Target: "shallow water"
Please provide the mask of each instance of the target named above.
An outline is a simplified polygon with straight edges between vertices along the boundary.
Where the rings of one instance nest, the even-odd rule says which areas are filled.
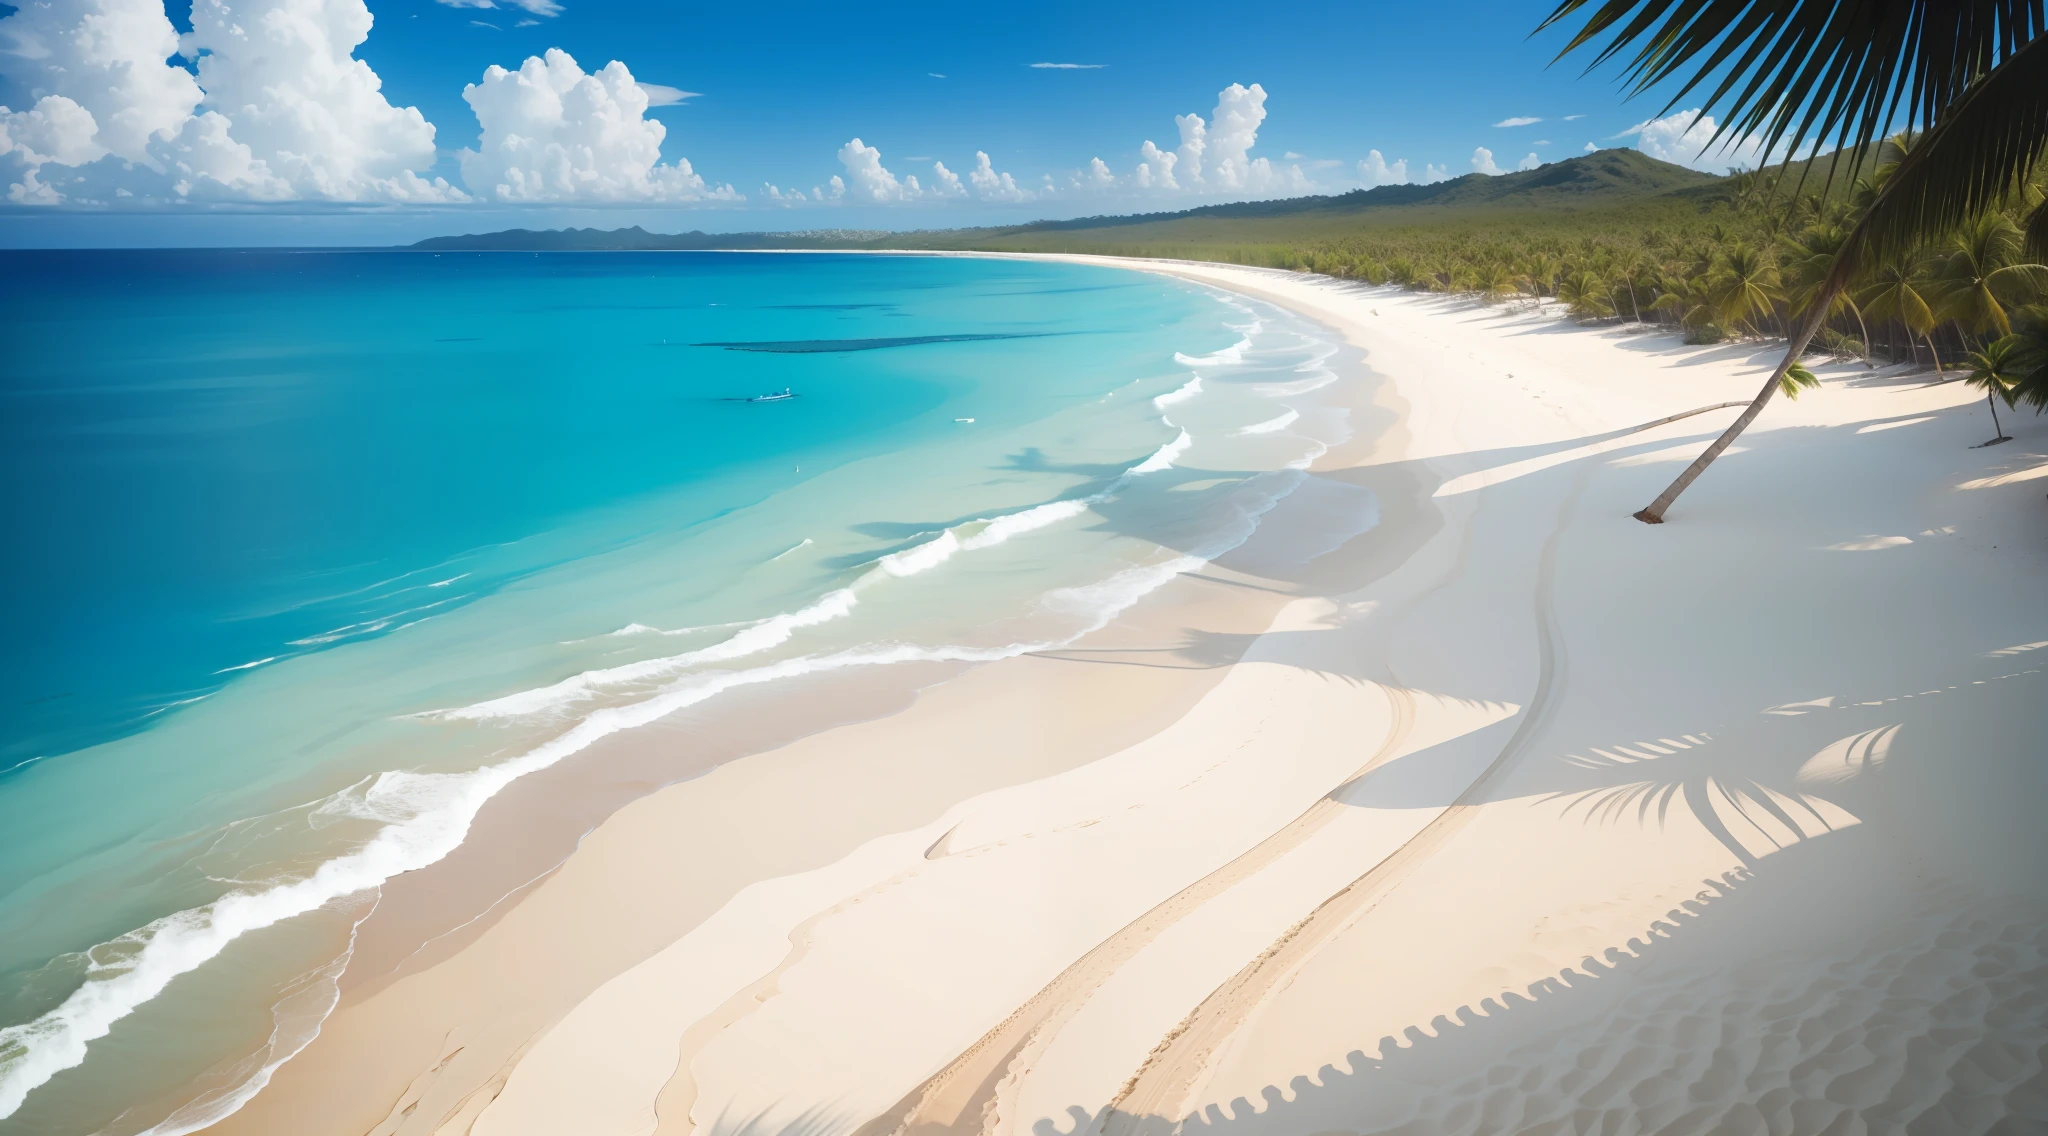
[[[0,568],[14,597],[3,667],[11,701],[0,749],[0,1132],[186,1131],[231,1104],[318,1026],[353,925],[373,906],[378,882],[446,855],[495,791],[610,734],[735,690],[808,674],[927,660],[988,661],[1072,640],[1171,578],[1239,544],[1345,425],[1309,405],[1335,347],[1282,313],[1160,278],[1092,267],[978,259],[724,254],[165,253],[2,253],[13,350],[0,368],[8,527],[23,552]],[[199,1075],[215,1095],[165,1120]]]

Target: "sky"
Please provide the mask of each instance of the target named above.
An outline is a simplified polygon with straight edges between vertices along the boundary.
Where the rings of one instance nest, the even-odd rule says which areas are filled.
[[[1659,91],[1628,101],[1613,69],[1587,75],[1580,57],[1553,64],[1563,32],[1530,36],[1548,5],[1491,0],[1434,3],[1146,3],[704,5],[636,0],[29,0],[0,17],[0,246],[381,245],[448,233],[572,226],[706,232],[933,228],[1139,212],[1511,171],[1615,145],[1716,172],[1755,160],[1741,149],[1701,153],[1713,120]]]

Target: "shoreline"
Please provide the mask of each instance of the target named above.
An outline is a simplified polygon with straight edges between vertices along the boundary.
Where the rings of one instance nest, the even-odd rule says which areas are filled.
[[[1651,760],[1712,748],[1627,742],[1700,736],[1726,716],[1814,701],[1779,670],[1716,690],[1716,662],[1743,659],[1709,606],[1659,606],[1643,567],[1681,574],[1703,597],[1756,581],[1755,555],[1830,517],[1759,493],[1813,459],[1788,432],[1858,433],[1856,461],[1893,460],[1889,488],[1938,464],[2032,540],[2003,557],[1899,525],[1817,546],[1822,557],[1915,555],[1889,538],[1956,555],[1980,577],[2026,577],[2044,558],[2042,518],[2017,511],[2048,440],[2038,421],[2012,428],[2017,444],[1901,464],[1897,453],[1952,425],[1972,395],[1824,368],[1825,389],[1772,410],[1673,516],[1675,538],[1652,543],[1609,506],[1666,477],[1722,424],[1710,415],[1624,436],[1628,427],[1751,392],[1756,365],[1728,347],[1635,351],[1620,336],[1263,270],[1045,256],[1177,276],[1272,302],[1335,330],[1370,357],[1388,425],[1318,459],[1314,477],[1375,492],[1383,520],[1365,539],[1287,562],[1330,522],[1308,499],[1211,574],[1176,581],[1088,640],[1145,664],[1202,650],[1197,666],[1089,666],[1027,655],[925,686],[908,707],[838,722],[617,807],[497,917],[409,964],[350,979],[329,1028],[246,1107],[208,1131],[465,1132],[688,1132],[720,1115],[886,1132],[912,1120],[957,1128],[992,1104],[990,1131],[1117,1127],[1123,1117],[1248,1116],[1232,1098],[1337,1101],[1333,1085],[1371,1080],[1352,1054],[1425,1022],[1644,935],[1708,878],[1755,877],[1771,853],[1879,824],[1867,777],[1705,776],[1765,805],[1736,812],[1765,835],[1736,835],[1714,805],[1681,833],[1647,822],[1558,831],[1557,765],[1593,741]],[[1553,880],[1523,864],[1529,894],[1492,912],[1447,913],[1430,895],[1494,894],[1502,848],[1535,846],[1576,858],[1581,877]],[[1659,654],[1633,624],[1602,607],[1654,613],[1704,658],[1670,691],[1643,688]],[[753,884],[680,903],[673,863],[695,856],[752,856]],[[1965,597],[1913,627],[1929,659],[1999,623]],[[578,960],[577,919],[607,918],[638,936],[595,970]],[[959,781],[961,739],[993,721],[1015,735],[967,749],[990,779]],[[1873,663],[1806,650],[1807,671],[1869,681]],[[1838,643],[1872,633],[1779,610],[1772,614]],[[2008,638],[1971,656],[2048,638],[2037,604]],[[511,993],[532,1003],[523,1017],[462,1018]],[[1866,527],[1897,520],[1871,490],[1850,503]],[[549,975],[582,967],[584,992],[535,993]],[[819,818],[865,808],[868,826],[824,835]],[[1582,680],[1588,670],[1666,712],[1657,715]],[[1887,595],[1903,585],[1881,565],[1856,594]],[[1993,723],[2036,727],[2038,716],[2002,703]],[[1355,976],[1392,970],[1410,978],[1397,993]],[[660,724],[618,738],[620,752],[649,745]],[[1579,924],[1563,934],[1539,928],[1561,909]],[[789,801],[788,786],[815,783],[813,804]],[[671,922],[618,913],[660,905]]]

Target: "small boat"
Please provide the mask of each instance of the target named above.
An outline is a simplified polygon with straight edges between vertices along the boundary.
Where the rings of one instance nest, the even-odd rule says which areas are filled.
[[[764,403],[786,401],[797,397],[788,387],[781,392],[764,394],[751,397],[744,401],[752,403]]]

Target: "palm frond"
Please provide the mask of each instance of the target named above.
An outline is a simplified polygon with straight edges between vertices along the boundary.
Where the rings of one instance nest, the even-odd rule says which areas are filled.
[[[1702,108],[1725,115],[1714,137],[1757,138],[1766,154],[1796,155],[1807,143],[1836,145],[1838,158],[1858,159],[1871,143],[1899,128],[1931,124],[1978,79],[2040,35],[2045,17],[2039,0],[1600,0],[1560,0],[1538,32],[1593,9],[1558,58],[1604,38],[1587,70],[1625,56],[1624,79],[1636,95],[1674,79],[1679,83],[1663,111],[1702,91]]]
[[[1973,216],[2007,201],[2048,151],[2048,36],[2038,36],[1972,85],[1914,143],[1884,181],[1883,186],[1851,234],[1846,256],[1838,258],[1837,276],[1844,281],[1857,265],[1899,254],[1934,235],[1951,231]],[[2037,211],[2031,228],[2044,227]]]

